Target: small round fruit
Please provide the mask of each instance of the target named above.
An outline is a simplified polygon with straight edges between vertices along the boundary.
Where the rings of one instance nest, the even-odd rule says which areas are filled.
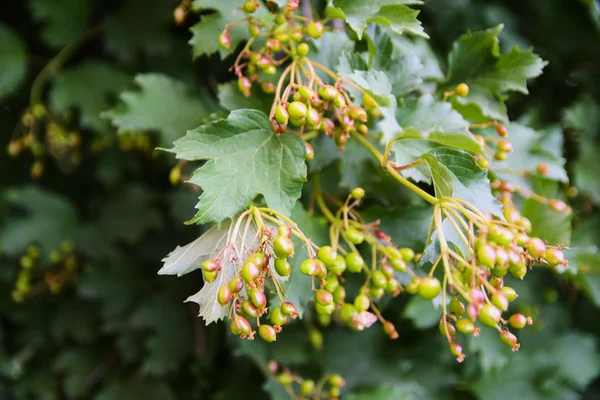
[[[276,332],[275,330],[272,326],[264,324],[259,327],[258,332],[260,336],[264,341],[269,343],[272,342],[276,340]]]
[[[406,262],[403,259],[395,257],[393,257],[389,259],[390,264],[392,265],[393,269],[399,272],[405,272],[407,268]]]
[[[449,344],[449,348],[452,355],[456,357],[460,357],[462,354],[462,346],[459,344],[455,342],[453,342]]]
[[[502,311],[506,311],[508,309],[509,303],[509,302],[506,296],[501,292],[497,292],[492,295],[490,300],[492,304]]]
[[[288,258],[293,256],[294,252],[294,245],[292,241],[289,237],[280,235],[274,240],[273,246],[273,250],[276,256],[283,259]]]
[[[399,251],[402,257],[402,258],[405,262],[409,262],[413,260],[415,256],[415,255],[414,251],[410,248],[400,248]]]
[[[311,344],[315,349],[320,350],[323,348],[324,342],[323,334],[317,329],[310,329],[308,333],[308,337]],[[321,317],[325,316],[330,318],[329,315],[324,314],[320,314],[317,316],[323,318]]]
[[[265,47],[269,50],[273,52],[277,52],[277,51],[281,50],[281,43],[279,40],[275,39],[268,39],[266,43],[265,42]]]
[[[278,275],[283,276],[281,277],[286,277],[290,276],[291,272],[291,266],[289,262],[285,259],[276,259],[274,263],[275,269]]]
[[[338,374],[333,374],[335,375],[331,375],[329,379],[329,384],[334,387],[339,387],[337,388],[344,386],[345,382],[343,378]]]
[[[228,286],[232,293],[238,293],[243,289],[244,285],[243,279],[239,277],[235,277],[229,282]]]
[[[329,85],[324,85],[318,89],[319,96],[325,101],[329,101],[334,99],[337,95],[339,93],[337,89],[333,86]]]
[[[311,259],[307,259],[301,263],[300,269],[303,274],[310,276],[315,276],[319,273],[320,269],[320,267],[316,260]]]
[[[462,97],[466,97],[468,95],[469,91],[469,86],[465,83],[460,83],[455,89],[457,94]]]
[[[218,271],[212,272],[203,271],[203,277],[205,281],[210,283],[215,281],[218,275]]]
[[[517,345],[517,340],[516,336],[509,331],[507,330],[503,330],[499,332],[500,338],[505,344],[512,347],[516,345]]]
[[[361,107],[357,106],[354,106],[349,109],[349,114],[352,119],[357,120],[362,122],[366,122],[367,120],[367,114],[366,110]]]
[[[327,305],[325,305],[318,303],[315,304],[315,310],[316,310],[318,314],[325,315],[331,315],[335,309],[336,305],[332,302],[331,304]]]
[[[260,269],[259,268],[255,263],[250,260],[247,260],[244,265],[242,269],[241,275],[245,282],[248,283],[255,281],[259,277],[260,273]]]
[[[242,334],[248,335],[252,332],[252,328],[250,324],[245,318],[238,315],[238,316],[235,317],[234,322],[237,328],[241,333]]]
[[[274,325],[281,326],[285,325],[289,320],[289,317],[283,313],[281,307],[279,306],[273,309],[270,315],[270,320]]]
[[[260,7],[260,3],[254,0],[248,0],[246,1],[245,1],[242,7],[245,12],[249,13],[253,13]]]
[[[218,40],[220,46],[226,49],[229,49],[231,45],[231,39],[227,32],[223,32],[219,35]]]
[[[531,239],[527,247],[527,251],[532,257],[537,258],[544,256],[546,252],[546,246],[544,242],[540,239],[538,238],[531,238]]]
[[[280,306],[282,314],[286,316],[291,316],[294,318],[297,314],[297,310],[293,303],[289,302],[285,302]]]
[[[358,313],[358,311],[354,305],[348,303],[343,305],[340,311],[340,315],[341,319],[347,323],[350,323],[353,319]]]
[[[365,295],[359,295],[355,298],[354,303],[354,305],[357,310],[357,311],[361,312],[363,311],[367,311],[370,305],[370,301],[368,297]]]
[[[456,336],[456,329],[454,325],[448,321],[447,321],[445,325],[442,320],[438,326],[440,333],[444,336],[446,336],[446,328],[448,332],[449,337],[450,336]]]
[[[317,129],[320,126],[321,122],[321,115],[315,108],[311,108],[307,110],[306,118],[306,122],[309,128],[313,129]]]
[[[417,293],[418,291],[418,286],[419,286],[418,282],[412,282],[405,286],[405,290],[408,294],[413,295]]]
[[[509,302],[511,302],[515,300],[518,296],[517,292],[512,288],[510,287],[505,286],[502,288],[502,292],[505,296]]]
[[[310,49],[308,44],[306,43],[300,43],[297,47],[296,51],[299,56],[303,57],[305,56],[309,53]]]
[[[509,319],[509,323],[513,328],[520,329],[524,328],[527,324],[527,318],[525,315],[521,314],[513,314]]]
[[[294,380],[293,376],[289,373],[285,372],[283,373],[282,373],[277,376],[277,380],[280,384],[284,386],[288,386],[292,384]]]
[[[310,394],[314,391],[315,385],[314,381],[312,380],[304,380],[301,385],[300,390],[301,395],[306,396]]]
[[[371,278],[371,282],[374,287],[381,288],[385,288],[386,284],[387,284],[387,280],[385,276],[382,271],[377,270],[372,273]]]
[[[507,137],[508,136],[508,132],[507,128],[503,125],[502,124],[498,124],[497,126],[496,124],[496,130],[499,136],[503,137]]]
[[[556,248],[547,248],[544,257],[550,266],[556,266],[563,263],[565,259],[562,251]]]
[[[365,108],[369,110],[372,110],[378,108],[378,105],[374,98],[367,93],[364,93],[362,99],[362,103]]]
[[[336,262],[337,256],[337,252],[330,246],[323,246],[318,250],[317,254],[317,258],[321,261],[328,267]]]
[[[261,26],[257,24],[253,23],[250,23],[248,26],[248,30],[250,35],[253,37],[258,37],[261,33]]]
[[[290,226],[286,225],[279,225],[278,228],[278,235],[289,237],[291,237],[292,233],[292,229]]]
[[[217,295],[217,299],[219,303],[223,306],[227,304],[231,300],[232,294],[230,289],[228,285],[224,285],[219,288]]]
[[[325,30],[325,28],[322,22],[318,21],[311,21],[305,28],[304,32],[309,36],[314,39],[316,39],[320,38],[323,34]]]
[[[268,263],[268,259],[267,258],[263,252],[255,252],[248,258],[253,262],[260,268],[266,267]]]
[[[481,324],[488,327],[496,327],[501,318],[501,311],[495,306],[491,304],[485,304],[481,309],[478,316],[478,319]]]
[[[315,298],[318,303],[322,305],[327,306],[333,303],[334,302],[332,293],[322,289],[318,289],[315,294]]]
[[[248,295],[253,304],[259,309],[261,309],[265,308],[267,304],[267,300],[266,296],[263,291],[262,291],[258,289],[251,289],[248,291]]]
[[[202,270],[206,272],[215,272],[219,269],[219,265],[217,261],[210,259],[209,260],[205,260],[201,265]]]
[[[336,262],[329,266],[328,269],[329,272],[334,275],[340,275],[345,271],[347,267],[346,263],[345,258],[340,255],[338,255],[336,259]]]
[[[287,124],[289,120],[289,116],[288,112],[284,106],[280,105],[278,105],[275,110],[275,117],[276,121],[280,124]]]
[[[338,286],[333,293],[333,298],[335,303],[337,304],[342,303],[345,299],[346,295],[346,291],[344,287],[342,286]]]
[[[486,266],[491,268],[495,265],[496,259],[496,253],[495,248],[488,244],[482,244],[477,247],[477,259],[480,265]]]
[[[467,318],[462,318],[456,321],[456,329],[460,332],[464,334],[471,334],[475,330],[475,326],[472,321]]]
[[[301,119],[305,117],[307,112],[307,107],[304,103],[297,101],[293,101],[293,102],[289,104],[287,110],[290,117],[295,119],[297,120]]]
[[[427,277],[421,279],[418,284],[418,293],[420,297],[426,300],[431,300],[438,296],[441,290],[441,285],[438,279],[433,277]]]
[[[255,318],[259,316],[260,314],[260,310],[249,300],[247,300],[242,303],[241,308],[241,309],[247,316],[251,318]]]
[[[541,175],[545,175],[548,174],[549,170],[549,168],[547,164],[540,163],[542,164],[538,164],[536,168],[537,172]]]
[[[392,339],[397,339],[399,336],[393,323],[389,321],[386,321],[383,325],[383,329],[386,334]]]
[[[356,245],[361,244],[364,240],[364,234],[360,231],[357,229],[350,227],[344,233],[345,238],[352,243]]]
[[[365,195],[365,191],[364,189],[360,187],[357,187],[352,190],[351,195],[354,198],[358,200],[362,199]]]
[[[513,151],[513,146],[511,142],[505,140],[501,140],[503,141],[498,142],[498,150],[504,152],[509,153]]]
[[[345,259],[346,261],[347,270],[350,272],[355,273],[361,272],[362,270],[365,266],[365,262],[363,258],[357,253],[352,252],[347,254]]]
[[[453,297],[450,302],[449,307],[450,312],[458,316],[460,316],[464,314],[466,309],[464,305],[458,298],[454,297]]]

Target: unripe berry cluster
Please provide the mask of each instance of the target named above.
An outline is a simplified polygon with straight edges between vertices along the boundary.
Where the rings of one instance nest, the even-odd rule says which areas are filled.
[[[288,369],[280,367],[276,361],[272,360],[267,364],[267,370],[274,376],[278,383],[284,386],[292,398],[305,399],[313,399],[315,400],[324,398],[323,396],[331,400],[339,399],[340,395],[341,389],[345,384],[343,377],[338,374],[330,374],[324,376],[316,382],[314,380],[304,378],[297,374],[292,372]]]

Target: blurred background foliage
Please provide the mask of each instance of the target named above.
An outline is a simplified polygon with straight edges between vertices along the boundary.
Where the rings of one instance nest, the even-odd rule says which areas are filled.
[[[224,112],[216,99],[218,84],[231,78],[226,69],[232,60],[220,61],[216,55],[193,60],[187,43],[195,16],[183,26],[174,26],[172,17],[176,2],[161,0],[32,0],[0,4],[0,143],[5,148],[31,116],[24,112],[32,101],[46,103],[46,108],[29,110],[54,141],[42,165],[29,153],[12,159],[3,151],[0,158],[0,399],[227,399],[281,397],[281,388],[263,374],[266,362],[272,358],[311,377],[334,371],[346,378],[345,394],[351,399],[600,399],[600,317],[600,213],[600,6],[596,0],[426,0],[420,18],[431,37],[430,44],[441,66],[454,40],[462,33],[504,24],[501,41],[504,52],[513,46],[532,47],[550,64],[530,87],[530,96],[512,97],[508,105],[510,119],[523,119],[537,128],[559,130],[572,186],[560,187],[574,209],[570,271],[560,275],[541,270],[531,274],[518,289],[522,309],[535,317],[537,325],[521,334],[521,351],[513,353],[487,331],[468,345],[467,362],[458,365],[445,349],[444,340],[437,331],[437,314],[428,303],[416,299],[395,301],[385,312],[396,325],[401,337],[392,343],[376,328],[357,334],[345,329],[324,329],[324,349],[316,351],[308,333],[313,327],[307,323],[296,323],[272,345],[231,340],[223,323],[206,326],[196,317],[197,307],[181,301],[201,285],[200,273],[184,279],[156,276],[161,260],[174,246],[194,240],[203,228],[183,225],[192,215],[197,196],[188,188],[168,183],[173,160],[152,148],[170,143],[188,129]],[[396,229],[393,241],[417,245],[411,229]],[[122,135],[102,113],[109,110]],[[405,216],[389,214],[390,223]],[[337,172],[323,170],[323,180]],[[550,222],[548,230],[563,228]]]

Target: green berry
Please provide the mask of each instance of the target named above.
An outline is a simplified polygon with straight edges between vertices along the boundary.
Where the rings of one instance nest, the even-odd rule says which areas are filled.
[[[292,241],[289,237],[280,235],[276,237],[273,243],[273,250],[276,256],[283,259],[288,258],[293,256],[294,252],[294,245]]]
[[[480,265],[490,267],[490,268],[494,266],[496,261],[496,253],[495,248],[488,244],[481,244],[477,246],[477,258]]]
[[[266,307],[267,303],[267,299],[266,296],[263,291],[262,291],[258,289],[250,289],[247,291],[249,297],[252,302],[258,309],[262,309]]]
[[[363,258],[357,253],[352,252],[347,254],[345,259],[346,261],[347,270],[350,272],[355,273],[361,272],[362,270],[365,266],[365,262]]]
[[[306,122],[309,128],[314,129],[316,129],[320,126],[321,122],[321,115],[316,109],[312,108],[311,108],[307,110],[306,118]]]
[[[413,295],[417,293],[418,291],[419,283],[414,281],[409,284],[405,286],[405,290],[408,294]]]
[[[320,38],[323,34],[325,30],[325,28],[322,22],[318,21],[311,21],[305,28],[304,32],[309,36],[314,39],[316,39]]]
[[[340,285],[338,278],[336,275],[330,275],[326,280],[325,290],[326,290],[333,293]]]
[[[263,324],[259,327],[258,331],[259,335],[264,341],[269,343],[272,342],[276,340],[276,332],[275,330],[272,326]]]
[[[475,330],[475,326],[471,320],[467,318],[461,318],[456,321],[456,329],[460,332],[464,334],[471,334]]]
[[[210,283],[215,281],[218,275],[218,271],[212,272],[203,271],[203,277],[205,281]]]
[[[320,304],[326,306],[332,304],[334,302],[332,293],[322,289],[316,291],[315,296],[316,301]]]
[[[544,242],[540,239],[538,238],[531,238],[531,239],[527,247],[528,254],[532,256],[532,257],[537,258],[544,256],[546,252],[546,246]]]
[[[450,312],[458,316],[460,316],[464,314],[466,309],[464,305],[457,297],[453,297],[450,302],[449,307]]]
[[[316,260],[310,259],[306,259],[308,260],[303,261],[300,267],[301,272],[306,275],[311,276],[316,276],[319,272],[320,271],[320,267]]]
[[[339,94],[338,90],[334,87],[330,85],[326,85],[319,88],[318,91],[319,94],[324,101],[328,101],[332,100]]]
[[[343,305],[340,311],[340,315],[341,319],[347,323],[350,323],[353,319],[358,313],[358,311],[354,305],[348,303]]]
[[[370,301],[368,297],[365,295],[359,295],[355,298],[354,302],[354,306],[359,312],[363,311],[367,311],[370,305]]]
[[[383,272],[382,272],[378,270],[374,271],[371,277],[371,281],[373,285],[374,286],[380,288],[385,288],[386,284],[387,284],[387,280]]]
[[[515,300],[518,296],[518,295],[514,289],[510,287],[505,286],[502,288],[502,292],[505,296],[509,302],[511,302]]]
[[[214,272],[218,271],[219,267],[219,265],[217,261],[210,259],[209,260],[205,260],[201,265],[202,270],[206,272]]]
[[[327,315],[328,315],[332,314],[335,309],[335,305],[332,301],[332,303],[328,305],[325,305],[318,303],[315,304],[315,310],[316,310],[318,314]]]
[[[367,114],[365,110],[361,107],[357,106],[354,106],[350,108],[349,113],[350,117],[355,120],[360,120],[358,121],[366,122],[367,120]]]
[[[276,259],[274,263],[275,269],[278,275],[283,276],[281,277],[286,277],[290,276],[291,272],[291,266],[289,262],[285,259]]]
[[[370,110],[378,108],[378,105],[374,98],[367,93],[364,93],[362,99],[362,103],[365,108],[369,110]]]
[[[386,292],[390,293],[394,293],[399,290],[400,286],[399,282],[395,279],[389,279],[387,282],[385,289]]]
[[[308,101],[312,101],[316,99],[317,95],[313,90],[308,87],[304,85],[298,89],[298,91],[299,95],[302,100]]]
[[[479,312],[478,319],[481,324],[487,327],[496,327],[501,318],[501,311],[495,306],[491,304],[485,304]]]
[[[456,88],[455,90],[457,95],[462,96],[460,97],[465,97],[468,95],[469,91],[469,86],[465,83],[460,83]]]
[[[359,200],[363,198],[365,196],[365,192],[363,188],[359,187],[357,187],[352,190],[351,195],[354,198]]]
[[[307,109],[308,111],[307,106],[303,103],[299,101],[293,101],[293,102],[289,104],[287,110],[290,117],[294,119],[299,120],[306,117]]]
[[[231,39],[227,32],[223,32],[219,35],[218,40],[220,46],[226,49],[229,49],[231,45]]]
[[[347,240],[356,245],[361,244],[364,240],[364,234],[360,231],[357,229],[351,227],[344,231],[344,235]]]
[[[372,298],[379,299],[383,297],[385,293],[385,287],[377,287],[371,286],[369,290],[369,293]],[[387,281],[386,283],[386,288],[387,286]]]
[[[330,246],[323,246],[318,250],[317,254],[317,258],[321,261],[328,267],[336,262],[337,258],[337,254],[335,250]]]
[[[407,266],[404,260],[400,258],[394,257],[393,257],[389,259],[390,264],[392,265],[393,269],[399,272],[405,272],[407,268]]]
[[[280,384],[284,386],[288,386],[292,384],[294,380],[293,376],[291,374],[284,372],[277,376],[277,380]]]
[[[336,275],[340,275],[345,271],[347,267],[346,263],[345,258],[340,255],[338,255],[336,259],[336,262],[329,266],[328,271],[332,274]]]
[[[454,325],[448,321],[447,320],[445,325],[443,321],[440,321],[440,322],[438,326],[440,333],[444,336],[446,336],[446,330],[447,328],[448,335],[451,336],[456,336],[456,329]]]
[[[426,300],[430,300],[438,296],[441,290],[441,286],[439,280],[433,277],[427,277],[421,279],[418,284],[418,292],[419,296]]]
[[[244,265],[242,269],[241,275],[245,282],[248,283],[255,281],[259,277],[260,273],[259,267],[253,262],[251,260],[247,260]]]
[[[241,333],[242,334],[248,335],[252,332],[252,328],[250,324],[245,318],[238,315],[238,316],[235,317],[234,322],[237,328]]]
[[[281,50],[281,43],[279,40],[275,39],[268,39],[265,44],[265,47],[269,50],[273,52],[277,52],[277,51]]]
[[[286,109],[286,108],[281,105],[278,105],[275,110],[275,120],[280,124],[287,124],[289,121],[289,115]]]
[[[261,32],[261,26],[257,24],[253,23],[250,23],[248,27],[250,36],[255,37],[256,37],[260,36]]]
[[[282,312],[281,306],[278,306],[273,309],[270,315],[270,319],[271,323],[278,326],[282,326],[286,324],[289,320],[289,317]]]
[[[309,341],[313,347],[314,348],[318,350],[322,350],[324,343],[324,339],[322,334],[319,330],[315,329],[310,329],[308,333],[308,334]],[[322,316],[327,314],[319,314],[319,316]]]
[[[294,317],[297,316],[297,310],[293,303],[289,302],[285,302],[279,306],[283,315],[288,316],[292,316],[292,318],[296,318]]]
[[[242,7],[245,12],[250,13],[254,13],[260,6],[260,4],[256,1],[252,0],[249,0],[245,1]]]
[[[300,43],[297,47],[296,51],[299,56],[303,57],[305,56],[309,53],[310,49],[308,44],[306,43]]]
[[[247,300],[242,303],[241,309],[247,316],[251,318],[255,318],[259,316],[260,314],[260,310],[249,300]]]
[[[459,344],[455,342],[453,342],[449,344],[449,348],[452,355],[456,357],[460,357],[462,354],[462,346]]]
[[[490,300],[492,304],[502,311],[506,311],[508,308],[509,302],[506,296],[501,292],[497,292],[492,295]]]
[[[310,394],[314,391],[315,385],[314,381],[310,380],[304,380],[301,385],[300,391],[301,395],[306,396]]]
[[[333,293],[334,302],[337,304],[343,302],[345,299],[346,295],[346,291],[344,287],[342,286],[338,286]]]
[[[399,251],[401,255],[403,260],[406,262],[410,262],[414,259],[415,255],[414,251],[410,248],[400,248]]]
[[[286,225],[279,225],[278,228],[278,235],[290,237],[292,236],[292,229],[290,226]]]
[[[238,293],[242,290],[244,286],[244,282],[242,278],[238,277],[234,277],[228,284],[229,288],[232,293]]]
[[[340,388],[340,387],[344,386],[345,382],[343,378],[338,374],[333,374],[335,375],[331,375],[329,379],[329,384],[334,387]]]
[[[563,263],[565,259],[562,251],[558,249],[554,248],[547,248],[544,257],[550,266],[556,266]]]

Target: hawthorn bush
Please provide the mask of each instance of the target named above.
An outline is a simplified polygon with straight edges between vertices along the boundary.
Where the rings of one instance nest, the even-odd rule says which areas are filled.
[[[32,0],[0,6],[0,122],[6,151],[1,159],[0,228],[0,399],[236,399],[240,398],[309,399],[571,399],[599,397],[598,310],[600,303],[600,178],[600,81],[597,73],[600,56],[600,8],[593,0],[441,1],[336,0],[331,2],[287,0],[123,0]]]

